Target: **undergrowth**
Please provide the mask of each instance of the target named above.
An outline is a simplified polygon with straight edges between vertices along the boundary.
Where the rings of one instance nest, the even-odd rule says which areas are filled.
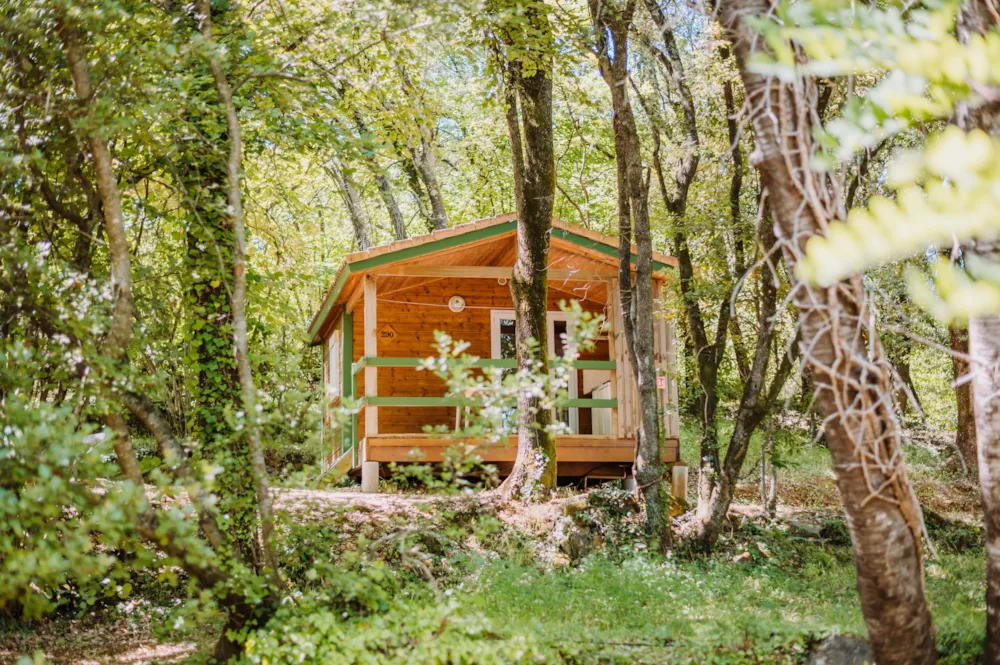
[[[311,663],[378,663],[608,665],[629,663],[803,665],[817,641],[834,634],[866,635],[857,600],[851,543],[843,519],[833,513],[811,514],[810,530],[790,520],[737,515],[712,556],[686,554],[679,548],[667,559],[646,552],[635,519],[636,506],[628,494],[612,486],[580,496],[564,497],[549,522],[515,526],[487,503],[461,499],[434,505],[415,502],[405,514],[390,515],[343,507],[302,519],[284,515],[279,542],[282,571],[290,592],[275,618],[251,637],[244,662],[264,665]],[[943,665],[962,665],[981,661],[985,615],[982,535],[977,527],[930,512],[926,523],[940,555],[926,562],[926,583]],[[164,598],[165,585],[137,584],[129,603],[109,612],[106,621],[146,621],[155,625],[162,641],[196,642],[219,631],[219,615],[182,607],[180,597]],[[204,662],[209,645],[204,644],[189,662]]]
[[[285,569],[305,593],[297,607],[289,607],[253,640],[249,660],[255,663],[511,663],[538,662],[578,665],[649,663],[738,665],[747,664],[804,664],[816,642],[832,634],[866,635],[857,601],[853,557],[842,519],[826,518],[816,535],[804,535],[782,520],[743,519],[724,537],[713,555],[659,557],[629,545],[629,527],[605,536],[604,545],[561,565],[541,556],[545,548],[513,533],[501,521],[482,513],[469,520],[450,512],[453,530],[428,525],[434,536],[417,537],[413,530],[401,547],[382,547],[374,562],[363,562],[371,541],[323,563],[325,536],[298,539],[296,549],[314,563],[310,568]],[[981,660],[984,619],[983,552],[975,529],[941,520],[932,526],[941,543],[939,559],[927,561],[926,582],[944,665],[972,664]],[[569,523],[577,527],[615,517],[627,521],[629,512],[612,490],[567,511]],[[589,533],[609,533],[607,524]]]

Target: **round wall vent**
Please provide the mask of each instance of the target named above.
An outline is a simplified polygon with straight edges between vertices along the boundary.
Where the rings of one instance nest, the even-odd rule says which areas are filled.
[[[465,302],[464,298],[458,295],[456,295],[451,297],[448,303],[449,309],[453,312],[458,313],[463,311],[465,307]]]

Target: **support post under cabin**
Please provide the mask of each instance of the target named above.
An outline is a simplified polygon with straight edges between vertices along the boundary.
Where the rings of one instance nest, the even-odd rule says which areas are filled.
[[[377,357],[377,338],[376,334],[377,318],[377,293],[375,275],[364,275],[363,290],[364,312],[364,354],[366,358]],[[379,468],[377,462],[368,462],[367,457],[368,448],[367,440],[378,434],[378,408],[366,402],[365,409],[365,444],[362,449],[362,491],[366,493],[374,493],[378,491]],[[377,397],[378,393],[377,382],[377,368],[367,363],[365,367],[365,398]]]

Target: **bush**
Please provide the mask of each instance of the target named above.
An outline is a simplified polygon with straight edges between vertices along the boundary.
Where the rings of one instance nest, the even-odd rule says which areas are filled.
[[[311,663],[368,664],[420,663],[442,665],[501,665],[541,661],[541,656],[533,641],[529,637],[501,632],[481,615],[463,613],[455,602],[439,603],[427,598],[396,603],[387,611],[368,617],[354,618],[317,604],[308,612],[300,606],[282,609],[267,627],[252,635],[246,646],[245,662],[263,665]]]
[[[126,597],[131,593],[130,572],[115,553],[118,548],[132,549],[130,538],[135,504],[140,500],[141,491],[135,488],[117,488],[109,493],[100,478],[109,476],[114,467],[107,462],[111,450],[109,433],[77,419],[71,408],[33,402],[24,392],[10,392],[0,406],[0,556],[0,608],[31,620],[58,609],[88,608],[104,597]],[[0,348],[0,378],[9,386],[16,385],[18,375],[31,376],[34,353],[25,347]]]

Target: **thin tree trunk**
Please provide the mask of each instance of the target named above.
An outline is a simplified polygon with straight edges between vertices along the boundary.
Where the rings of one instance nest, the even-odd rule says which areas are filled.
[[[366,165],[374,176],[381,197],[389,215],[393,228],[394,240],[405,240],[408,236],[402,213],[394,195],[392,186],[385,172],[379,163],[377,155],[374,151],[365,150]],[[371,133],[359,109],[355,107],[354,114],[355,124],[359,135],[363,136]]]
[[[502,64],[505,68],[506,119],[511,143],[512,165],[517,217],[517,249],[511,284],[516,324],[516,350],[519,369],[548,375],[547,277],[548,257],[555,189],[555,170],[552,128],[552,58],[543,43],[530,76],[523,76],[523,61],[515,59]],[[555,441],[550,431],[551,411],[542,407],[540,399],[531,386],[524,386],[518,393],[518,449],[513,469],[499,489],[506,498],[534,499],[546,496],[556,487],[557,469]],[[544,42],[552,34],[547,18],[531,6],[523,17],[539,30]],[[512,50],[523,45],[508,44]]]
[[[111,283],[112,315],[111,328],[103,346],[106,354],[117,361],[125,359],[132,336],[133,297],[129,247],[124,225],[120,194],[107,143],[95,127],[87,127],[88,141],[93,158],[98,190],[104,212],[104,230],[108,245]],[[56,22],[63,41],[76,96],[84,104],[88,123],[96,122],[94,107],[91,100],[93,92],[89,68],[83,49],[83,38],[78,28],[61,17]],[[126,424],[120,413],[112,412],[104,418],[113,436],[113,446],[123,475],[139,487],[143,486],[143,479]]]
[[[921,402],[912,378],[909,357],[910,349],[905,346],[888,355],[893,373],[893,383],[895,387],[895,398],[899,408],[900,415],[905,416],[912,406],[923,417],[923,410]]]
[[[618,172],[619,272],[620,303],[625,336],[636,378],[640,417],[634,474],[645,505],[645,530],[652,543],[664,553],[672,545],[667,496],[662,482],[665,470],[660,451],[660,431],[653,346],[652,242],[648,209],[648,188],[644,180],[640,141],[628,92],[628,47],[629,29],[635,10],[635,0],[620,3],[589,0],[589,9],[596,36],[596,53],[600,72],[609,89],[612,102],[616,165]],[[633,230],[636,248],[635,280],[632,284],[632,244]]]
[[[957,412],[956,435],[955,443],[967,470],[972,470],[978,465],[978,456],[976,440],[976,425],[972,395],[972,388],[969,376],[971,369],[968,359],[953,355],[951,357],[955,387]],[[950,347],[954,352],[968,356],[969,351],[968,328],[959,328],[952,326],[949,330]]]
[[[418,127],[420,135],[419,145],[408,145],[411,158],[425,189],[431,206],[430,219],[434,231],[448,228],[449,223],[448,216],[437,173],[437,159],[434,149],[434,141],[433,128],[427,118],[420,118]],[[422,93],[417,89],[406,70],[397,59],[396,65],[406,90],[417,100],[422,99]]]
[[[972,397],[985,528],[987,585],[986,598],[986,631],[984,665],[1000,665],[1000,317],[994,316],[972,319],[968,322],[968,341],[973,379],[972,384]],[[960,41],[967,44],[975,37],[996,31],[1000,22],[993,0],[966,0],[960,8],[955,30]],[[1000,137],[1000,100],[990,99],[972,107],[962,104],[956,110],[955,123],[965,131],[980,130],[995,138]],[[972,242],[964,251],[984,255],[985,260],[995,262],[1000,256],[995,243],[987,243],[985,247]]]
[[[429,223],[429,230],[434,230],[430,212],[428,210],[428,202],[426,192],[418,170],[412,158],[406,149],[401,147],[397,147],[399,151],[401,166],[404,172],[410,191],[413,195],[415,204],[421,217]]]
[[[261,518],[261,537],[263,550],[272,583],[281,586],[273,540],[274,521],[259,423],[257,397],[249,359],[246,311],[246,235],[241,192],[242,162],[242,146],[241,129],[231,89],[221,63],[214,54],[208,60],[217,91],[223,104],[230,145],[226,168],[227,182],[227,196],[234,232],[234,271],[232,300],[235,353],[248,429],[247,441],[250,449],[258,507]],[[214,45],[210,0],[198,0],[202,36],[209,45]]]
[[[760,496],[762,513],[772,517],[776,515],[777,493],[777,468],[773,462],[774,441],[773,424],[773,418],[769,418],[764,442],[761,447],[760,478]]]
[[[431,207],[431,220],[433,228],[439,230],[448,228],[449,224],[447,211],[437,174],[437,158],[434,152],[434,146],[427,130],[421,138],[420,146],[412,150],[413,159],[427,192]]]
[[[133,315],[131,293],[131,263],[122,213],[121,200],[107,144],[95,127],[88,127],[87,132],[102,202],[104,226],[108,242],[113,301],[111,333],[105,343],[108,354],[116,358],[124,358],[133,330]],[[160,514],[147,503],[139,509],[136,526],[138,532],[144,540],[179,562],[180,566],[206,590],[218,593],[229,585],[229,575],[224,569],[207,562],[203,554],[195,555],[162,520]],[[83,49],[83,41],[80,29],[57,14],[57,29],[63,40],[77,98],[84,104],[89,122],[95,120],[89,69]],[[262,611],[255,608],[242,596],[231,591],[222,591],[220,605],[231,610],[229,624],[236,620],[241,628],[251,615],[264,623],[273,614],[274,602],[265,602]],[[126,436],[121,450],[116,446],[119,464],[127,478],[132,475],[131,466],[138,470],[138,462],[129,440]],[[228,631],[224,631],[215,655],[223,662],[241,651],[233,647]]]
[[[889,365],[870,320],[862,278],[856,276],[823,290],[793,281],[794,301],[799,311],[802,350],[812,368],[819,407],[823,411],[837,485],[842,496],[854,547],[858,590],[875,660],[880,665],[925,665],[937,662],[934,628],[924,593],[922,558],[922,515],[906,473],[898,425],[891,405]],[[749,64],[755,50],[767,50],[766,42],[750,23],[772,11],[770,0],[723,0],[720,18],[736,53],[756,141],[752,163],[759,169],[775,219],[776,235],[782,240],[786,266],[794,267],[810,237],[824,233],[839,207],[832,194],[830,183],[810,166],[813,132],[818,123],[816,82],[802,77],[787,81],[754,72]]]
[[[987,591],[986,596],[987,614],[984,664],[993,665],[1000,662],[1000,316],[970,320],[968,326],[969,343],[973,368],[972,392],[975,404],[975,417],[978,442],[978,461],[985,525]]]
[[[794,355],[784,354],[769,386],[765,385],[769,362],[777,330],[777,299],[778,277],[773,263],[766,263],[762,268],[759,330],[755,352],[748,377],[744,383],[740,403],[734,421],[734,425],[725,456],[705,491],[707,496],[700,495],[692,539],[703,549],[707,551],[713,548],[721,532],[731,504],[739,477],[753,434],[772,410],[795,366]],[[764,252],[770,252],[777,243],[770,221],[770,216],[766,211],[760,222],[759,240]]]
[[[371,247],[371,225],[362,203],[361,199],[353,180],[344,170],[343,166],[335,161],[331,161],[324,169],[338,184],[350,217],[354,233],[355,240],[359,250],[364,251]]]
[[[408,236],[404,220],[401,211],[393,193],[392,186],[388,179],[373,160],[372,167],[376,175],[374,175],[381,197],[390,217],[393,228],[394,240],[405,240]]]

